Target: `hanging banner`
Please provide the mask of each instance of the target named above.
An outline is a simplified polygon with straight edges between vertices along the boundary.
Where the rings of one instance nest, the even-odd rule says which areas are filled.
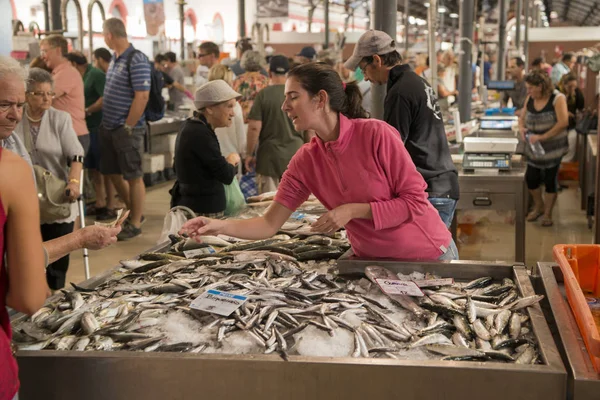
[[[165,24],[165,18],[164,5],[163,0],[143,0],[146,29],[148,35],[153,36],[158,34],[161,26]]]
[[[289,0],[257,0],[257,12],[256,14],[258,22],[265,23],[286,22],[289,17]]]

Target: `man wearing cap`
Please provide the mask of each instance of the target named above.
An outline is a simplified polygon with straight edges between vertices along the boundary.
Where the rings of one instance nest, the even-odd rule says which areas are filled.
[[[231,153],[226,158],[222,156],[218,140],[213,129],[231,126],[236,101],[241,95],[236,92],[223,80],[214,80],[203,85],[196,91],[194,103],[197,109],[193,118],[186,119],[176,140],[174,164],[177,180],[171,192],[171,207],[180,206],[188,207],[198,215],[216,218],[223,216],[226,206],[226,200],[224,186],[232,183],[237,172],[236,166],[240,161],[239,154]]]
[[[415,165],[428,185],[429,200],[438,211],[446,226],[450,226],[459,196],[458,175],[451,158],[441,113],[435,93],[428,83],[412,71],[410,67],[402,64],[402,59],[396,48],[395,41],[385,32],[370,29],[362,35],[355,47],[353,54],[344,65],[347,69],[354,70],[359,66],[366,80],[379,85],[387,84],[387,92],[384,104],[384,120],[398,130]]]
[[[255,100],[248,116],[247,150],[245,164],[247,170],[256,169],[258,189],[259,193],[271,192],[277,189],[279,182],[291,159],[304,142],[302,134],[295,130],[291,121],[281,107],[285,99],[284,91],[285,87],[286,75],[290,68],[288,58],[282,55],[274,55],[270,61],[270,85],[259,92]],[[256,156],[253,156],[257,145]]]
[[[312,46],[308,46],[303,48],[302,49],[297,55],[296,53],[296,62],[303,64],[309,63],[314,61],[316,56],[316,51]]]

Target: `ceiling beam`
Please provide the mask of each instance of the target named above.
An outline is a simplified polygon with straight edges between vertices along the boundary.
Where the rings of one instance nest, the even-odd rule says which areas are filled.
[[[590,9],[588,13],[580,24],[582,26],[584,26],[589,18],[594,14],[598,6],[598,2],[596,2]]]

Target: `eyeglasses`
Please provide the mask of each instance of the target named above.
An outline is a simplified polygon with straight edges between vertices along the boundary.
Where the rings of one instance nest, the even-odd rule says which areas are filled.
[[[44,95],[46,95],[51,98],[54,98],[55,96],[55,92],[49,91],[51,92],[35,91],[29,91],[27,93],[36,97],[44,97]]]
[[[200,53],[197,55],[197,59],[198,58],[204,57],[209,55],[209,53]]]
[[[363,75],[365,75],[366,68],[372,63],[368,63],[363,66],[359,66],[360,69]]]
[[[6,112],[13,107],[16,107],[18,111],[22,111],[24,107],[25,103],[24,102],[20,103],[12,102],[0,102],[0,112],[4,113],[5,112]]]

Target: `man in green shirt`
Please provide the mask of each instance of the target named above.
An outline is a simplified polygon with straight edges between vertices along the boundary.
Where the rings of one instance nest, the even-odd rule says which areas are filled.
[[[295,130],[291,121],[281,108],[285,98],[284,90],[286,78],[286,74],[290,68],[288,58],[277,54],[271,58],[269,75],[271,84],[257,94],[248,117],[247,149],[245,164],[247,170],[256,169],[258,189],[259,193],[275,191],[283,174],[296,151],[304,144],[303,135]],[[256,156],[252,156],[257,146]]]
[[[90,133],[90,146],[89,151],[85,159],[84,166],[91,170],[96,196],[96,202],[95,206],[88,210],[87,215],[96,215],[96,220],[103,220],[114,219],[116,216],[116,191],[110,180],[105,180],[99,171],[100,151],[98,139],[98,128],[102,120],[102,110],[104,89],[106,76],[104,72],[88,63],[86,56],[80,52],[71,52],[66,57],[82,76],[84,83],[84,87],[86,122],[87,127]]]

